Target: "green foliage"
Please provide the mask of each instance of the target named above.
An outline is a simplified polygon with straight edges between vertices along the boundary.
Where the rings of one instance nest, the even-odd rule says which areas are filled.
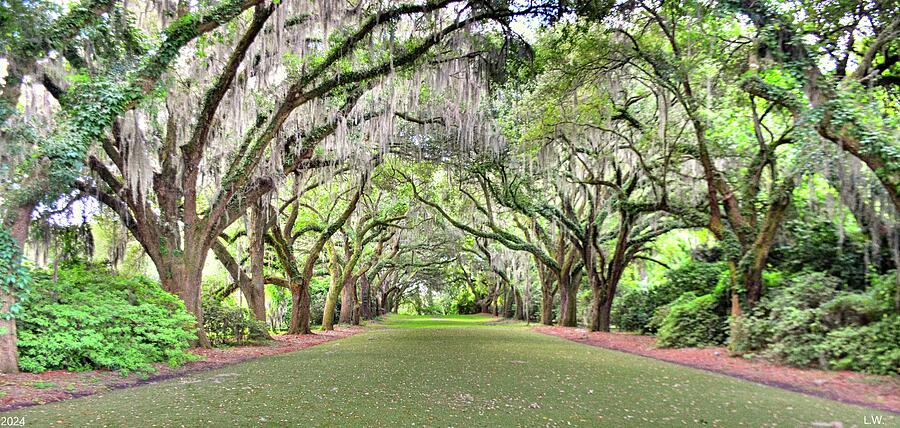
[[[852,370],[875,374],[890,375],[900,375],[900,316],[895,315],[885,316],[882,320],[865,326],[851,326],[829,332],[819,347],[822,353],[823,359],[827,361],[829,368],[840,370]]]
[[[477,314],[480,310],[477,305],[475,296],[466,288],[464,288],[456,295],[451,309],[451,313],[460,314]]]
[[[819,272],[800,274],[790,280],[788,286],[774,291],[751,312],[731,321],[731,335],[728,346],[733,352],[750,356],[759,355],[791,366],[855,370],[877,374],[896,374],[900,365],[900,318],[892,309],[892,300],[886,299],[886,295],[891,295],[892,288],[884,285],[895,280],[880,282],[865,293],[836,291],[842,284],[841,279]]]
[[[767,347],[765,355],[780,362],[796,366],[811,366],[820,363],[818,345],[821,340],[821,326],[817,325],[819,307],[833,298],[841,283],[839,279],[820,272],[812,272],[799,275],[792,279],[789,285],[776,293],[761,305],[769,311],[765,321],[757,321],[753,326],[768,332],[766,339]],[[763,336],[759,332],[750,335]]]
[[[204,317],[204,328],[210,341],[214,345],[241,344],[263,340],[269,338],[266,323],[254,319],[252,315],[247,309],[225,304],[211,297],[202,299],[202,305]]]
[[[763,350],[768,346],[768,340],[772,336],[771,323],[765,317],[757,315],[760,309],[759,307],[754,310],[753,315],[746,314],[742,316],[729,318],[730,329],[727,344],[730,351],[736,355],[742,355],[750,357]]]
[[[323,319],[325,302],[329,286],[329,278],[321,277],[317,277],[312,280],[310,286],[310,324],[321,325]]]
[[[634,290],[629,290],[615,300],[611,315],[613,323],[621,330],[654,333],[660,329],[669,313],[672,303],[688,292],[693,296],[712,294],[721,299],[719,287],[722,278],[727,272],[727,264],[720,262],[706,262],[694,260],[690,260],[677,267],[666,272],[664,282],[646,291]]]
[[[151,363],[160,362],[177,365],[196,357],[186,351],[188,341],[194,339],[194,317],[186,312],[180,300],[162,290],[155,282],[143,277],[121,277],[97,267],[74,265],[59,270],[56,281],[48,271],[35,271],[32,298],[27,301],[18,322],[20,366],[24,371],[39,372],[55,369],[82,370],[101,368],[124,371],[152,371]]]
[[[727,265],[722,262],[711,263],[692,260],[666,273],[666,282],[652,289],[652,299],[656,306],[664,305],[674,301],[686,292],[692,292],[698,295],[712,293],[718,284],[721,275],[727,271]]]
[[[864,325],[878,319],[881,311],[877,303],[870,294],[865,294],[842,292],[838,294],[835,298],[825,303],[820,306],[818,316],[823,328],[828,329],[838,328],[839,326]]]
[[[880,309],[887,312],[892,310],[896,312],[900,312],[900,301],[898,301],[899,293],[897,279],[898,271],[890,271],[883,275],[871,275],[869,278],[871,285],[869,291],[872,295]]]
[[[620,331],[645,332],[647,329],[647,325],[654,313],[654,309],[650,296],[650,292],[637,288],[633,288],[626,291],[614,301],[614,305],[611,312],[611,323],[617,327]]]
[[[725,339],[725,318],[717,313],[717,297],[712,294],[706,294],[698,297],[692,291],[684,294],[672,303],[663,321],[658,333],[658,346],[665,347],[698,347],[716,345],[723,343]]]
[[[655,333],[659,331],[663,324],[670,311],[671,307],[671,303],[656,308],[653,310],[652,315],[644,327],[644,331],[650,333]]]
[[[866,269],[863,242],[851,235],[841,238],[834,224],[829,221],[801,219],[786,222],[783,242],[773,248],[770,259],[773,266],[789,273],[797,273],[804,270],[824,272],[841,279],[852,288],[859,289],[864,287]]]
[[[7,319],[17,316],[21,312],[23,303],[27,300],[30,289],[29,274],[28,269],[23,266],[21,262],[20,250],[17,241],[0,225],[0,289],[5,294],[13,296],[16,300],[9,308],[0,313],[0,317]],[[0,331],[0,335],[7,332]]]

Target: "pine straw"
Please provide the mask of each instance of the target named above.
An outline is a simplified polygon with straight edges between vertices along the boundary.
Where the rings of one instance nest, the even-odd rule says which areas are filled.
[[[134,373],[124,376],[115,371],[105,370],[97,370],[82,372],[74,372],[58,370],[41,373],[0,374],[0,412],[96,394],[111,390],[136,386],[214,369],[260,357],[291,352],[354,335],[362,331],[361,327],[339,327],[333,331],[318,331],[311,335],[278,335],[273,342],[255,346],[242,346],[206,349],[191,349],[192,353],[201,356],[202,360],[187,363],[179,367],[172,368],[162,363],[154,364],[156,372],[150,375]]]

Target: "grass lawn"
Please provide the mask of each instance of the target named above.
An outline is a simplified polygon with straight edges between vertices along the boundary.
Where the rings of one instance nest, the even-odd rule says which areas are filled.
[[[292,353],[262,358],[213,371],[145,386],[10,412],[3,415],[25,417],[26,426],[286,426],[572,426],[812,426],[840,421],[846,426],[862,425],[877,415],[884,417],[884,426],[897,426],[896,415],[794,393],[681,366],[579,344],[529,331],[519,324],[502,323],[495,325],[483,316],[437,318],[396,316],[362,334]]]

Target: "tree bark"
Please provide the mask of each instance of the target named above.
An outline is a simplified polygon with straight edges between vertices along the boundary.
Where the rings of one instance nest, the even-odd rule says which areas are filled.
[[[17,335],[15,318],[6,319],[0,318],[0,373],[18,373]],[[34,203],[25,203],[20,205],[13,210],[13,219],[10,229],[10,234],[18,245],[20,257],[24,250],[32,213],[35,207]],[[11,293],[0,291],[0,313],[8,313],[10,309],[16,302],[16,296]]]
[[[513,297],[513,287],[508,283],[506,293],[504,294],[504,298],[502,314],[504,318],[513,318],[513,309],[512,305]]]
[[[517,288],[514,290],[515,306],[515,311],[514,318],[517,320],[525,320],[525,316],[523,299],[521,294]]]
[[[549,285],[542,285],[541,292],[541,323],[544,325],[553,325],[553,317],[552,312],[554,304],[555,294]]]
[[[0,373],[18,373],[17,337],[16,334],[16,322],[14,318],[8,319],[0,319]],[[15,302],[15,297],[11,294],[0,291],[0,312],[4,313],[8,313],[9,309]]]
[[[362,275],[360,279],[360,317],[363,319],[368,320],[372,319],[371,312],[371,305],[370,286],[369,282],[368,275]]]
[[[578,285],[569,274],[560,275],[560,314],[559,325],[566,327],[577,327],[577,299]]]
[[[186,248],[185,254],[180,257],[173,256],[161,259],[161,263],[157,265],[163,289],[178,296],[184,303],[186,310],[196,317],[197,338],[191,345],[208,349],[211,345],[205,333],[203,312],[201,304],[202,280],[202,270],[205,260],[205,250],[202,257],[193,251],[188,252]]]
[[[249,235],[250,245],[249,249],[251,266],[251,283],[248,292],[244,292],[248,305],[256,320],[266,322],[265,287],[264,270],[263,272],[265,251],[264,240],[267,220],[266,211],[261,202],[257,201],[251,208],[250,216]]]
[[[353,320],[353,313],[357,303],[356,288],[357,275],[348,275],[341,291],[341,307],[339,317],[339,324],[351,324]]]
[[[336,250],[329,242],[328,247],[330,259],[329,267],[331,279],[323,310],[322,331],[334,330],[334,315],[336,303],[341,292],[341,279],[340,268],[337,259]]]
[[[308,286],[302,286],[306,283],[302,281],[299,283],[292,283],[291,288],[292,301],[291,322],[289,327],[288,334],[311,334],[310,323],[310,298]]]
[[[763,290],[763,282],[762,275],[770,249],[774,242],[778,230],[784,219],[787,209],[790,205],[794,187],[791,183],[780,189],[778,194],[772,202],[763,224],[746,257],[750,257],[750,262],[744,271],[743,276],[747,299],[747,306],[752,309],[760,300]]]

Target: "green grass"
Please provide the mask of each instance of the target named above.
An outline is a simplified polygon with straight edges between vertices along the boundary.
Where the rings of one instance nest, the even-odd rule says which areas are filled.
[[[468,315],[419,316],[413,315],[392,314],[382,322],[374,325],[375,327],[394,328],[410,328],[414,329],[431,328],[453,328],[476,327],[484,327],[507,326],[511,325],[524,326],[524,323],[516,323],[498,322],[491,316],[486,314]]]
[[[11,412],[4,416],[23,416],[30,426],[209,426],[509,426],[786,426],[790,427],[837,421],[847,426],[864,425],[864,417],[883,414],[887,427],[897,423],[894,415],[799,394],[645,358],[591,347],[528,331],[520,325],[488,326],[489,317],[391,317],[363,334],[289,354],[266,357],[217,370],[150,385]]]

